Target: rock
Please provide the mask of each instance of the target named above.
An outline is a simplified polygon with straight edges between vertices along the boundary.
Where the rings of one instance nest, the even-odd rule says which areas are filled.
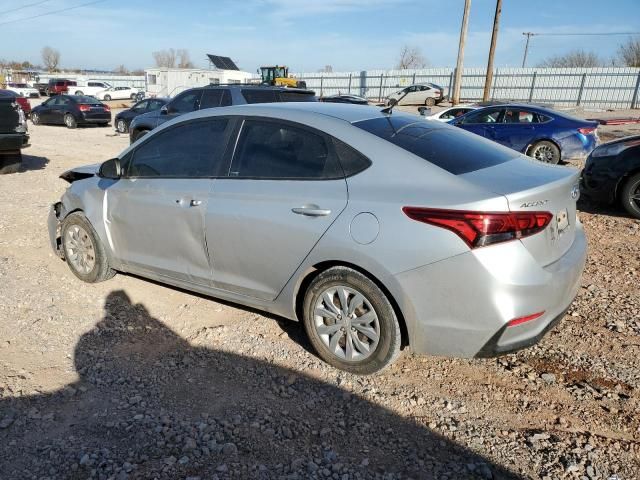
[[[222,449],[222,453],[226,455],[232,455],[237,454],[238,450],[236,445],[233,443],[227,443],[223,445]]]
[[[554,374],[550,373],[543,373],[541,376],[542,380],[549,384],[554,383],[555,383],[556,379],[556,377]]]

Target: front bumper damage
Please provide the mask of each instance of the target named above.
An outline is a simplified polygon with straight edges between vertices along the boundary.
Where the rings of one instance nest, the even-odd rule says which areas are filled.
[[[50,208],[47,222],[49,235],[50,244],[55,254],[64,260],[64,254],[62,249],[60,228],[61,226],[61,219],[64,218],[63,213],[63,206],[62,202],[53,203]]]

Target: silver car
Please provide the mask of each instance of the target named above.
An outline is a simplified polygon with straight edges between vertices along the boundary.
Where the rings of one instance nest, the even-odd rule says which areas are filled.
[[[338,368],[358,374],[371,374],[391,364],[404,346],[418,353],[467,357],[496,355],[533,344],[562,317],[576,295],[586,256],[586,239],[576,213],[579,171],[543,164],[456,127],[397,112],[386,113],[377,108],[341,104],[287,103],[239,106],[193,112],[167,123],[102,165],[80,168],[61,175],[72,184],[50,213],[49,226],[52,245],[77,277],[89,283],[106,280],[119,270],[302,321],[310,340],[320,357]]]

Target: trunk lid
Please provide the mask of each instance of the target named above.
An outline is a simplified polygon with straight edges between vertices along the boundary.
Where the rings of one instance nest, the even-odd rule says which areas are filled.
[[[554,217],[549,226],[540,233],[520,240],[536,260],[543,266],[553,263],[568,251],[574,240],[577,220],[576,203],[579,196],[579,170],[568,167],[549,165],[521,156],[511,161],[491,167],[461,175],[461,177],[472,183],[504,196],[507,200],[511,211],[539,211],[550,212]]]

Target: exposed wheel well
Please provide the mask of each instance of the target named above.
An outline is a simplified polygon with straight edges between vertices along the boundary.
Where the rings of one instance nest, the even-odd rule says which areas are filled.
[[[540,138],[542,139],[537,139],[529,145],[528,146],[525,153],[527,155],[529,155],[530,149],[537,144],[541,142],[546,141],[551,143],[555,145],[558,149],[560,153],[560,160],[562,160],[562,150],[559,144],[555,141],[549,138]]]
[[[347,267],[357,271],[364,275],[376,284],[383,292],[387,297],[393,308],[399,323],[401,332],[401,347],[403,348],[409,345],[409,337],[405,319],[397,302],[393,296],[380,280],[364,269],[356,265],[340,261],[326,261],[313,266],[313,270],[306,275],[300,283],[295,298],[295,309],[298,320],[302,321],[304,298],[305,294],[311,282],[322,272],[330,268],[338,266]]]

